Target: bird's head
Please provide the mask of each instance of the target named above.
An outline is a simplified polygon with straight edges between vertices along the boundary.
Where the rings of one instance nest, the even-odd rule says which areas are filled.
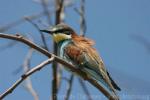
[[[40,31],[48,33],[52,35],[55,42],[57,43],[64,40],[70,39],[73,37],[71,36],[75,34],[75,33],[73,29],[67,25],[65,24],[60,24],[56,25],[50,28],[51,29],[42,30]]]

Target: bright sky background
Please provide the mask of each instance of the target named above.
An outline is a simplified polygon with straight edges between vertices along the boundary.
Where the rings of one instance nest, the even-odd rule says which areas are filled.
[[[123,100],[133,100],[133,97],[136,97],[141,100],[146,100],[150,99],[150,77],[149,79],[150,73],[150,48],[149,50],[150,42],[150,1],[148,0],[86,0],[86,13],[87,31],[86,36],[92,39],[96,42],[95,48],[99,51],[110,73],[113,78],[123,90],[119,93]],[[20,77],[23,72],[19,72],[17,75],[13,75],[13,72],[22,64],[28,49],[29,48],[19,43],[14,47],[4,50],[0,50],[0,93],[4,92],[10,86]],[[17,20],[25,16],[35,14],[42,11],[42,6],[32,0],[0,0],[0,27],[1,27]],[[51,67],[47,66],[39,72],[36,73],[32,76],[33,86],[37,91],[41,100],[48,100],[49,98],[51,87]],[[10,34],[19,33],[31,33],[35,37],[35,41],[39,44],[39,34],[33,26],[30,23],[26,22],[25,23],[13,28],[5,32]],[[79,17],[77,13],[73,9],[79,5],[77,3],[72,7],[68,7],[66,10],[66,22],[71,26],[79,33]],[[5,98],[5,100],[33,100],[32,96],[27,92],[23,85],[18,86],[14,92]],[[72,99],[75,100],[76,97],[80,97],[84,94],[76,78],[75,78],[73,90],[72,95]],[[33,55],[32,64],[33,67],[46,59],[47,58],[38,53],[36,51]],[[94,87],[90,85],[86,82],[91,94],[98,96],[100,94]],[[0,39],[0,47],[8,43],[8,40]],[[66,89],[66,82],[63,82],[61,90]],[[58,94],[64,95],[63,90]],[[78,3],[81,0],[73,0]],[[65,72],[65,76],[70,73]],[[93,100],[97,100],[96,96]],[[47,42],[51,44],[51,41]],[[86,98],[80,98],[85,99]]]

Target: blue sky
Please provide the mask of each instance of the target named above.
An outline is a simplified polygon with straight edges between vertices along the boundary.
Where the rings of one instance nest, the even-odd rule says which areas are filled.
[[[150,71],[150,49],[148,49],[150,42],[150,6],[150,0],[90,0],[86,0],[86,16],[87,28],[86,37],[93,39],[96,43],[95,47],[101,55],[104,61],[106,66],[114,80],[119,84],[123,91],[119,93],[123,99],[129,98],[129,100],[134,96],[138,97],[139,96],[143,97],[142,100],[146,100],[145,98],[150,95],[150,85],[149,87],[150,80],[149,75],[150,77],[149,69]],[[12,75],[13,71],[19,67],[22,63],[29,48],[19,43],[14,47],[5,50],[0,52],[0,89],[0,93],[1,93],[15,82],[20,76],[23,73],[21,72],[16,75]],[[16,21],[24,16],[33,14],[42,11],[42,8],[40,4],[33,2],[33,0],[0,0],[0,8],[0,27],[12,22]],[[36,89],[39,95],[40,99],[46,100],[49,98],[51,85],[51,67],[47,66],[39,72],[35,73],[31,78],[32,78],[34,88]],[[30,23],[26,22],[24,23],[12,28],[5,32],[10,34],[17,33],[24,33],[22,34],[31,33],[34,37],[36,42],[40,44],[39,38],[39,34],[33,26]],[[79,17],[77,13],[73,9],[79,5],[76,2],[73,7],[68,7],[66,10],[66,22],[71,26],[79,33]],[[15,91],[6,98],[6,100],[19,100],[17,99],[26,100],[32,100],[32,96],[24,89],[23,85],[20,85]],[[34,52],[32,59],[32,63],[31,61],[33,67],[46,59],[47,58],[36,52]],[[73,91],[72,94],[79,96],[79,94],[77,93],[84,94],[76,78],[75,78]],[[86,82],[90,90],[91,94],[96,95],[100,94],[97,90]],[[8,40],[0,39],[0,47],[8,43]],[[65,88],[66,82],[63,82],[62,90]],[[49,42],[51,47],[51,40],[47,41]],[[70,74],[65,71],[65,75]],[[61,95],[65,91],[60,91]],[[144,39],[148,44],[145,45]],[[81,0],[73,0],[77,2]],[[127,94],[129,96],[123,96]],[[45,19],[42,20],[45,21]]]

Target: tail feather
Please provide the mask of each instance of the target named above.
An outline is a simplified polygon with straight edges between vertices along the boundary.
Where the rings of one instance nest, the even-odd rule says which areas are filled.
[[[89,69],[88,67],[86,68],[85,69],[87,74],[87,72],[93,77],[97,80],[101,82],[105,87],[112,91],[112,90],[109,86],[103,79],[100,73],[97,72],[92,70],[93,69]],[[109,73],[107,71],[107,74],[110,80],[112,85],[116,90],[121,91],[120,87],[117,85],[111,77]]]
[[[87,74],[91,76],[93,76],[91,77],[95,79],[99,81],[97,82],[101,82],[99,83],[101,84],[108,90],[112,92],[113,91],[109,86],[103,79],[101,75],[92,70],[85,68],[84,71],[86,71]]]
[[[111,83],[116,90],[121,91],[121,89],[114,81],[111,77],[107,71],[107,74],[108,76],[111,81]]]

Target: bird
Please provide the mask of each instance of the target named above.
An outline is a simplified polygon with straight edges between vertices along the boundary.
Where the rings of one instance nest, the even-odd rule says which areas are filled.
[[[90,39],[77,34],[74,30],[73,28],[72,28],[68,25],[64,23],[60,23],[48,29],[40,30],[43,32],[45,32],[51,34],[53,38],[57,45],[58,51],[58,56],[63,59],[74,65],[75,65],[89,76],[97,81],[103,85],[107,90],[112,92],[116,94],[116,90],[121,91],[120,87],[119,87],[111,77],[106,68],[104,64],[102,59],[96,49],[93,47],[95,43],[94,41]]]

